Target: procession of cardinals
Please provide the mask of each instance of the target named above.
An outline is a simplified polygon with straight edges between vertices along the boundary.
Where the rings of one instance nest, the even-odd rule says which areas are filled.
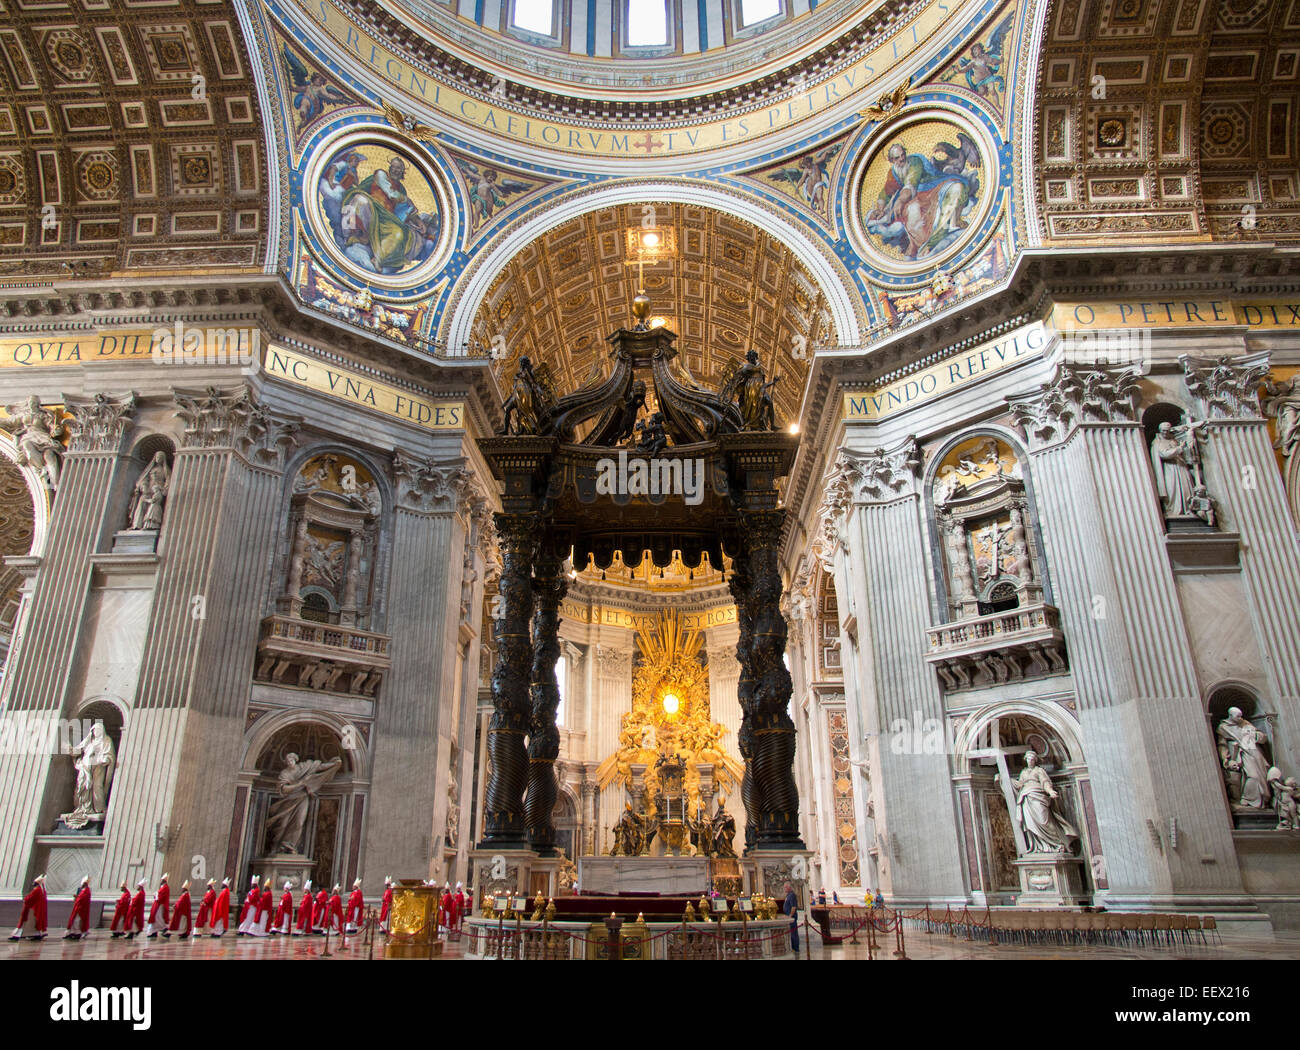
[[[235,921],[235,936],[253,937],[360,934],[365,922],[366,905],[359,878],[354,881],[345,905],[339,884],[313,891],[311,879],[304,882],[300,899],[296,904],[292,881],[284,882],[277,902],[270,879],[261,880],[254,874]],[[231,931],[231,879],[208,880],[195,915],[189,880],[183,882],[173,903],[168,874],[163,874],[150,902],[145,879],[140,879],[132,890],[126,881],[121,882],[108,933],[111,939],[143,937],[220,938]],[[20,919],[9,940],[44,940],[48,931],[48,903],[44,874],[37,876],[24,899]],[[444,884],[437,917],[440,934],[459,930],[464,915],[472,912],[472,897],[458,881],[453,894],[450,884]],[[82,878],[72,904],[64,939],[79,940],[90,936],[91,889],[89,875]],[[392,877],[385,877],[376,929],[387,936],[395,886]]]

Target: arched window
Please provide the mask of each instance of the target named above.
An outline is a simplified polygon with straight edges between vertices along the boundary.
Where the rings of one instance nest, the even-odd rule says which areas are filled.
[[[512,24],[517,28],[547,36],[553,34],[554,0],[514,0]]]
[[[741,0],[741,27],[747,27],[756,23],[775,17],[781,13],[781,0]]]
[[[661,47],[668,44],[667,6],[665,0],[627,0],[627,42],[629,46],[640,47]]]

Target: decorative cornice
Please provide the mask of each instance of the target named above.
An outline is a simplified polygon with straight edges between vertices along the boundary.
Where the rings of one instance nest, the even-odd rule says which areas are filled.
[[[1209,419],[1256,419],[1261,417],[1259,394],[1260,384],[1269,371],[1269,352],[1262,351],[1235,357],[1223,356],[1216,359],[1197,358],[1190,355],[1180,355],[1179,361],[1183,368],[1186,387],[1191,395],[1200,401],[1204,416]]]
[[[64,394],[65,405],[72,418],[68,425],[71,435],[69,452],[115,452],[119,450],[126,429],[138,406],[137,396],[133,391],[115,399],[98,392],[89,399]]]
[[[1082,423],[1134,423],[1138,415],[1140,371],[1133,365],[1112,365],[1099,361],[1092,365],[1060,364],[1049,383],[1032,393],[1008,398],[1009,407],[1034,448],[1060,442]]]

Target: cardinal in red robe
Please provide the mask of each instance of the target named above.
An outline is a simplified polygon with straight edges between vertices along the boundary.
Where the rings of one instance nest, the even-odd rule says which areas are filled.
[[[90,878],[87,874],[81,882],[70,913],[64,939],[81,939],[88,935],[91,898],[90,883]],[[80,932],[76,931],[74,927],[79,919],[81,925]]]
[[[260,902],[261,895],[259,885],[259,877],[253,874],[249,891],[244,900],[239,916],[239,924],[237,930],[237,936],[247,935],[251,928],[252,923],[256,921],[256,915]]]
[[[382,896],[380,916],[378,922],[378,927],[384,934],[388,934],[388,924],[394,893],[392,878],[386,876],[384,882],[385,889]]]
[[[213,911],[211,926],[212,930],[211,937],[221,937],[229,929],[230,898],[229,878],[224,878],[220,892],[217,896]],[[217,932],[218,922],[222,927],[221,932]]]
[[[158,930],[166,927],[169,919],[170,889],[168,883],[168,876],[166,872],[162,877],[150,911],[145,932],[147,938],[153,938],[157,936]]]
[[[294,906],[293,896],[290,882],[286,881],[283,885],[283,892],[269,932],[273,935],[288,934],[290,930],[290,925],[293,914]]]
[[[252,914],[248,927],[248,934],[252,936],[261,937],[267,936],[274,902],[270,879],[266,879],[260,894],[256,909]]]
[[[120,884],[121,895],[117,901],[110,929],[112,939],[120,938],[126,931],[129,924],[129,915],[131,899],[131,893],[125,881]],[[117,928],[119,921],[123,923],[123,928],[120,932]]]
[[[179,936],[186,937],[191,934],[192,929],[190,884],[188,880],[182,884],[181,891],[171,915],[168,928],[162,931],[164,937],[169,937],[171,933],[180,931],[182,918],[184,922],[184,929]]]
[[[463,889],[463,883],[458,882],[454,899],[455,907],[455,912],[457,917],[456,928],[459,929],[463,921],[466,905],[466,898]]]
[[[209,878],[204,895],[201,900],[198,915],[191,936],[197,938],[208,925],[213,916],[217,895],[214,880]]]
[[[138,880],[136,891],[131,902],[127,926],[127,939],[131,939],[143,930],[145,918],[144,910],[146,896],[145,879]]]
[[[293,932],[293,936],[301,936],[312,932],[312,916],[313,910],[312,905],[311,880],[305,880],[304,885],[304,892],[298,909],[296,927]]]
[[[440,904],[441,914],[441,924],[449,933],[455,927],[454,902],[449,884],[444,884],[444,889]]]
[[[357,878],[354,882],[348,901],[344,933],[358,933],[358,925],[364,916],[364,897],[361,887],[361,879]]]
[[[40,940],[46,937],[48,907],[44,882],[45,878],[43,874],[36,877],[31,890],[24,898],[19,922],[9,940],[18,940],[22,939],[22,931],[30,914],[33,919],[35,932],[30,939]]]
[[[323,887],[316,896],[313,909],[312,932],[318,934],[323,933],[329,895]]]
[[[328,909],[325,921],[325,927],[327,931],[331,930],[340,935],[343,931],[343,914],[340,888],[336,883],[328,899]]]

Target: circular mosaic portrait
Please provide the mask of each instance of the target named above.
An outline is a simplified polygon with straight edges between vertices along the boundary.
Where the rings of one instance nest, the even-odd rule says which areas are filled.
[[[337,260],[372,283],[394,286],[416,285],[431,273],[443,259],[450,241],[448,197],[441,183],[427,165],[398,143],[372,136],[330,146],[312,166],[308,176],[313,227]]]
[[[855,232],[867,255],[885,272],[917,272],[930,269],[955,253],[972,238],[987,214],[997,188],[997,171],[991,165],[992,150],[978,130],[942,117],[924,116],[888,127],[859,167],[855,187]]]

